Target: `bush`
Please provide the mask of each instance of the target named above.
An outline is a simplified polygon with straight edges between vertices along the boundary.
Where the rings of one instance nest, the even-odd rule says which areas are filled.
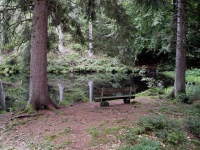
[[[124,135],[121,139],[126,143],[129,144],[134,145],[137,139],[138,139],[137,135],[136,135],[134,130],[130,128],[131,129],[128,129],[125,135],[125,137]]]
[[[137,123],[141,128],[140,133],[150,133],[152,132],[154,134],[164,142],[166,142],[172,144],[180,144],[186,140],[186,136],[184,132],[182,132],[182,130],[179,124],[176,120],[167,120],[165,116],[161,115],[157,115],[159,116],[155,116],[149,117],[151,116],[147,116],[140,118],[140,119]]]
[[[187,95],[183,93],[182,93],[180,94],[179,94],[176,96],[175,101],[183,103],[190,103],[189,99]]]
[[[156,141],[150,140],[146,138],[142,138],[144,139],[141,139],[140,143],[131,147],[123,147],[118,150],[161,150],[162,148],[160,144]]]
[[[164,129],[167,124],[167,120],[163,117],[165,116],[160,115],[158,116],[148,117],[150,116],[141,117],[137,123],[139,125],[144,129],[144,132],[153,131],[161,129]]]
[[[194,102],[192,101],[199,100],[200,98],[200,84],[199,83],[195,84],[190,82],[188,82],[186,86],[187,92],[188,98],[189,96],[189,102]]]
[[[14,74],[19,73],[20,68],[19,67],[18,65],[1,65],[0,68],[0,74],[8,76]]]
[[[194,135],[199,138],[200,138],[200,104],[196,104],[196,105],[191,106],[188,110],[186,114],[185,113],[184,121],[183,121],[186,128],[188,130]]]

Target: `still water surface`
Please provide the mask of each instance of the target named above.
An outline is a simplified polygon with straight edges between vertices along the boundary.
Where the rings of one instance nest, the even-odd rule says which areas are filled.
[[[92,101],[94,95],[93,94],[96,89],[103,88],[120,88],[134,86],[136,90],[136,94],[147,89],[147,82],[142,80],[142,76],[131,74],[86,74],[88,75],[82,74],[68,74],[66,75],[48,75],[48,85],[51,99],[57,103],[64,104],[72,104],[77,101]],[[6,98],[6,111],[13,110],[17,110],[21,109],[26,106],[28,100],[29,84],[29,75],[17,75],[10,77],[2,77],[4,91]],[[167,79],[162,76],[153,76],[157,80],[162,80],[165,87],[166,86],[172,84],[173,81]],[[1,103],[0,109],[2,109],[2,105]]]

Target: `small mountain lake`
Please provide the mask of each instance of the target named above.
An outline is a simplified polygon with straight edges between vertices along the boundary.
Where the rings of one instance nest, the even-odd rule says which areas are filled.
[[[144,91],[148,89],[148,85],[147,81],[143,81],[143,78],[150,77],[161,83],[165,87],[173,84],[172,78],[171,80],[162,75],[151,75],[143,76],[136,74],[121,74],[115,73],[117,74],[106,73],[104,74],[101,73],[97,74],[77,74],[55,75],[48,75],[48,84],[50,95],[52,100],[57,103],[63,105],[68,105],[78,101],[92,101],[94,95],[93,94],[96,89],[105,88],[123,88],[131,86],[135,88],[137,94],[138,93]],[[11,111],[23,109],[26,105],[29,95],[29,75],[17,75],[9,77],[1,77],[3,84],[3,89],[5,94],[6,100],[6,110]],[[2,105],[1,103],[0,108],[2,110]]]

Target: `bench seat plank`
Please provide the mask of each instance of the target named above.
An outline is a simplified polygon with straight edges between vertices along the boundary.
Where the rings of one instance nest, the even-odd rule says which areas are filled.
[[[125,95],[121,96],[110,96],[104,97],[103,96],[102,101],[108,101],[120,99],[128,99],[129,97],[129,95]],[[97,102],[101,102],[101,97],[94,97],[94,101]],[[130,98],[133,99],[136,97],[133,95],[131,95]]]

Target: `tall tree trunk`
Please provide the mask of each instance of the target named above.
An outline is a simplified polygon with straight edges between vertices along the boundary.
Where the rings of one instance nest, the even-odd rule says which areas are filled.
[[[0,34],[0,66],[2,62],[2,39]]]
[[[63,36],[62,27],[60,24],[58,28],[59,34],[59,51],[60,53],[64,53],[63,39]]]
[[[47,35],[48,11],[47,0],[34,0],[34,5],[32,23],[31,45],[31,54],[30,75],[30,87],[29,98],[29,102],[33,107],[33,108],[37,110],[44,109],[58,108],[58,106],[51,101],[50,96],[48,91],[47,78]]]
[[[170,51],[174,52],[175,54],[176,45],[177,31],[177,0],[173,0],[173,14],[172,19],[170,23],[170,25],[172,32],[169,38],[169,47]]]
[[[176,96],[181,93],[185,93],[185,80],[186,62],[186,0],[178,0],[178,5],[177,22],[177,38],[176,55],[176,62],[175,75],[174,92],[175,96]]]
[[[90,12],[89,21],[89,49],[88,53],[89,57],[92,57],[93,55],[93,24],[92,15]]]
[[[0,66],[2,62],[2,45],[3,41],[2,34],[0,34]],[[3,2],[4,1],[0,0],[0,10],[2,10],[2,6]],[[0,23],[1,25],[2,15],[2,14],[0,14]],[[2,27],[0,25],[0,31],[2,31]]]
[[[3,83],[0,78],[0,99],[3,111],[4,110],[6,110],[6,105],[5,98],[5,94],[3,90]]]

